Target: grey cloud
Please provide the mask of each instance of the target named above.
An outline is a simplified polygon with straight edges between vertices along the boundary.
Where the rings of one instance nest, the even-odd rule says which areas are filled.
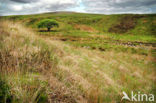
[[[106,0],[83,0],[83,1],[87,8],[85,9],[89,12],[104,13],[110,14],[113,13],[152,13],[156,11],[151,11],[150,8],[154,6],[156,6],[156,0],[108,0],[110,1]]]
[[[156,4],[156,0],[137,0],[135,1],[131,0],[127,0],[127,2],[116,3],[112,3],[112,6],[119,7],[137,7],[135,8],[140,7],[143,6],[141,7],[146,7]]]
[[[0,0],[0,15],[7,15],[11,14],[9,15],[16,14],[14,15],[24,14],[28,14],[39,13],[53,11],[63,11],[69,8],[75,7],[77,4],[76,0],[66,0],[62,1],[58,0],[6,0],[2,2]]]
[[[36,2],[40,0],[38,0],[10,0],[12,1],[20,3],[25,3]]]
[[[76,8],[77,11],[82,8],[84,12],[95,13],[109,14],[126,13],[156,13],[156,0],[0,0],[0,15],[24,14],[29,14],[45,12],[51,11],[62,11],[71,10],[75,8]]]

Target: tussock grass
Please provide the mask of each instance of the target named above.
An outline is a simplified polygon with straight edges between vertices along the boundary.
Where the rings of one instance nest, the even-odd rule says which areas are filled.
[[[38,75],[42,72],[43,73],[52,66],[49,65],[51,64],[55,64],[50,61],[50,59],[51,55],[46,48],[46,45],[42,46],[41,49],[36,45],[38,41],[33,39],[24,34],[20,34],[20,31],[14,29],[13,25],[16,27],[16,25],[6,22],[2,25],[5,26],[0,28],[6,31],[4,32],[0,32],[3,34],[0,36],[4,36],[6,37],[2,39],[1,44],[2,45],[0,53],[1,66],[0,64],[1,75],[2,79],[4,76],[7,83],[10,87],[10,89],[12,97],[12,102],[26,103],[30,102],[34,103],[39,101],[41,98],[45,102],[46,102],[48,97],[45,96],[49,94],[47,94],[46,91],[46,85],[47,85],[46,81],[42,80],[40,80],[41,76]],[[5,35],[8,33],[10,35]]]
[[[20,24],[8,21],[3,21],[0,27],[0,72],[0,77],[2,81],[6,83],[5,88],[7,88],[4,95],[2,97],[4,102],[8,100],[13,103],[75,103],[111,103],[120,102],[122,95],[122,91],[126,91],[128,94],[132,91],[139,91],[145,93],[154,93],[156,80],[155,75],[156,74],[155,67],[154,58],[151,53],[152,52],[147,52],[147,55],[143,55],[138,53],[124,52],[117,52],[114,50],[107,51],[91,50],[83,48],[76,47],[57,40],[51,40],[51,38],[43,37],[36,34],[36,33]]]

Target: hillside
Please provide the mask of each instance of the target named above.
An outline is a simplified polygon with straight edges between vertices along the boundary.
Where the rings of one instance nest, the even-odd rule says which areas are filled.
[[[155,29],[156,27],[156,14],[140,15],[135,14],[113,15],[109,15],[91,14],[86,14],[67,12],[56,12],[52,13],[48,13],[35,15],[15,16],[6,17],[9,18],[11,20],[21,20],[19,21],[24,22],[29,26],[36,27],[36,25],[35,24],[40,20],[45,18],[54,19],[58,21],[62,24],[61,30],[63,31],[68,30],[72,32],[72,30],[77,31],[81,30],[81,32],[88,32],[107,33],[125,34],[136,35],[155,35],[156,33]]]
[[[131,95],[131,91],[156,95],[156,77],[155,79],[156,71],[156,51],[156,40],[155,36],[156,18],[156,14],[146,15],[110,15],[86,14],[62,12],[58,13],[49,13],[33,15],[15,16],[11,16],[1,17],[0,22],[0,76],[0,103],[74,103],[126,103],[129,101],[121,101],[123,90],[129,95]],[[50,32],[46,32],[46,28],[38,30],[37,25],[40,20],[49,18],[59,21],[59,28],[53,28]]]

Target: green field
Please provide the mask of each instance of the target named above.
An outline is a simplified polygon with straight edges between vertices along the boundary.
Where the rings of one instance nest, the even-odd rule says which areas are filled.
[[[123,90],[130,95],[131,91],[156,95],[156,28],[156,14],[141,15],[133,14],[111,15],[89,14],[66,12],[57,12],[53,13],[50,13],[31,15],[8,16],[0,17],[0,92],[0,103],[128,103],[132,103],[129,101],[121,101],[122,95]],[[60,27],[56,27],[49,31],[45,28],[37,29],[37,24],[43,19],[52,19],[58,21]]]

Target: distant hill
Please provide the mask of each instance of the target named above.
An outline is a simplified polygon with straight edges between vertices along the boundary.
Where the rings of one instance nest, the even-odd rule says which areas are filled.
[[[111,33],[122,34],[141,35],[155,35],[156,33],[156,14],[140,14],[142,15],[136,14],[118,14],[110,15],[94,14],[90,14],[71,12],[65,12],[62,11],[58,12],[51,12],[40,14],[31,15],[15,16],[7,16],[3,18],[8,18],[11,20],[16,21],[20,21],[26,23],[26,25],[30,26],[35,27],[36,23],[38,22],[42,19],[48,18],[49,19],[54,19],[58,21],[64,25],[62,28],[66,28],[69,27],[72,29],[81,29],[81,27],[79,28],[73,28],[77,25],[82,26],[82,25],[91,28],[100,33]]]

